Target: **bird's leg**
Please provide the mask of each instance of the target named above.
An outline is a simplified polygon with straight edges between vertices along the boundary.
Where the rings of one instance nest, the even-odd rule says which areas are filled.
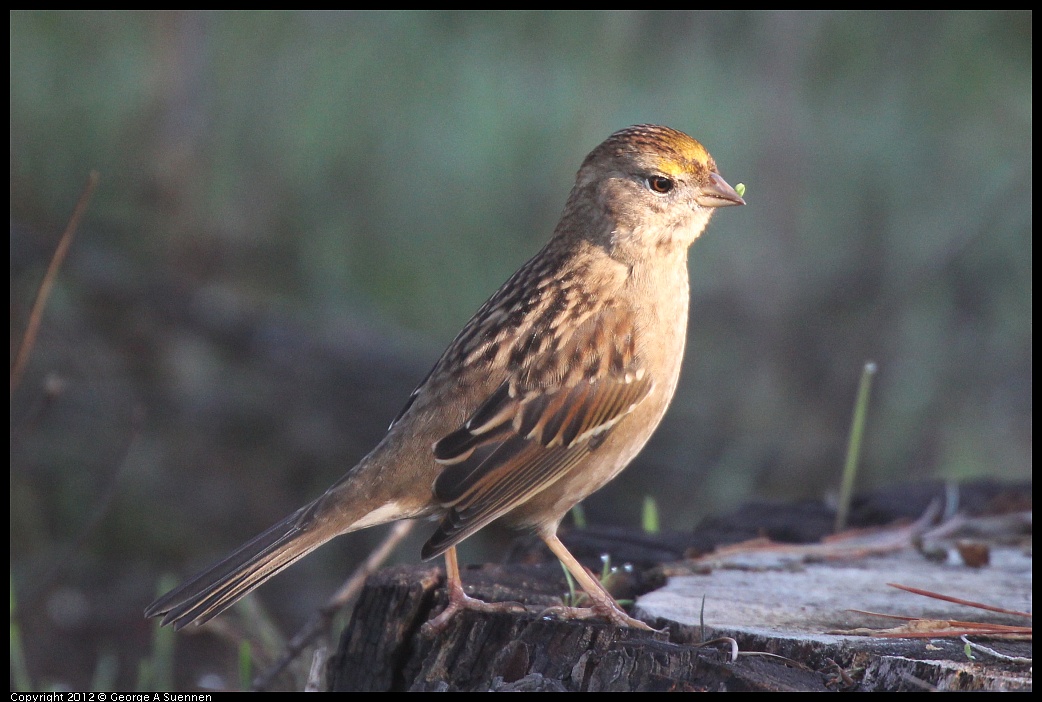
[[[522,604],[514,602],[501,602],[489,603],[468,596],[465,592],[460,575],[457,556],[455,547],[451,547],[445,551],[446,577],[446,587],[449,601],[446,607],[440,614],[423,625],[421,633],[426,636],[438,634],[446,628],[450,620],[461,610],[467,609],[485,612],[524,612],[526,608]]]
[[[629,616],[615,601],[611,595],[603,586],[567,549],[554,532],[541,534],[542,539],[572,575],[593,602],[591,608],[564,607],[550,607],[547,612],[569,619],[584,619],[596,616],[603,617],[617,625],[646,630],[655,630],[646,623]]]

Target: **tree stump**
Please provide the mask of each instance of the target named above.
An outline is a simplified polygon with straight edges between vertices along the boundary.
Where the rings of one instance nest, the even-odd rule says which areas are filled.
[[[443,631],[427,637],[420,628],[446,604],[442,569],[435,566],[400,566],[379,571],[368,579],[328,670],[329,688],[339,691],[648,691],[1031,690],[1031,635],[1018,640],[975,638],[1001,657],[977,649],[971,653],[958,637],[884,638],[876,632],[905,623],[850,611],[868,610],[935,621],[973,621],[1030,627],[1030,618],[975,609],[890,588],[886,583],[897,582],[1012,610],[1031,612],[1030,511],[1009,517],[989,547],[990,563],[980,566],[934,560],[918,545],[831,554],[831,542],[813,542],[799,559],[799,546],[747,550],[683,559],[685,548],[676,533],[655,539],[645,534],[571,532],[566,540],[573,553],[592,564],[595,551],[610,545],[615,563],[620,552],[675,560],[667,565],[639,562],[635,582],[639,591],[651,591],[637,599],[634,614],[662,631],[648,632],[616,627],[602,620],[563,620],[540,614],[544,608],[560,604],[568,589],[559,564],[489,565],[462,572],[467,593],[486,601],[512,601],[526,604],[527,613],[459,613]],[[723,635],[736,640],[741,653],[733,662],[727,644],[697,645]],[[795,506],[795,522],[809,523]],[[582,546],[584,538],[595,545],[593,551]]]

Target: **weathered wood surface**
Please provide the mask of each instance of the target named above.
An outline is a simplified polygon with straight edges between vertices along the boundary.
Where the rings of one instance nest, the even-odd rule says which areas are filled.
[[[344,633],[340,650],[330,664],[331,689],[335,691],[374,691],[397,690],[430,691],[556,691],[719,690],[825,690],[824,678],[811,671],[794,670],[767,658],[730,664],[723,649],[700,649],[687,643],[666,641],[664,635],[616,628],[599,621],[563,621],[532,615],[463,613],[436,637],[424,637],[419,631],[444,591],[437,590],[441,579],[440,568],[400,567],[383,570],[371,578],[359,600],[353,620]],[[528,603],[550,604],[540,592],[550,582],[559,587],[564,584],[546,573],[555,566],[490,567],[463,575],[468,582],[478,582],[475,592],[482,598],[493,592],[508,593],[516,586],[518,598]]]

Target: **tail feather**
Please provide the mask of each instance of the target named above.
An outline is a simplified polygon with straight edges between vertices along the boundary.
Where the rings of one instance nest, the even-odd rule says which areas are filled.
[[[285,568],[337,535],[317,526],[311,518],[314,502],[275,525],[242,546],[229,556],[175,588],[152,603],[145,611],[145,617],[163,616],[162,625],[173,624],[176,630],[194,621],[201,624],[216,616]]]

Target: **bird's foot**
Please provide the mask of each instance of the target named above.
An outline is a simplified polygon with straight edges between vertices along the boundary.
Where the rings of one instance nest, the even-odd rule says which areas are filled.
[[[437,616],[425,623],[421,629],[421,635],[431,637],[443,632],[453,617],[463,610],[469,610],[492,613],[522,613],[527,611],[523,604],[515,602],[497,602],[489,603],[466,595],[462,589],[456,590],[449,587],[449,601],[445,609]]]
[[[626,627],[649,631],[658,631],[642,621],[634,618],[625,613],[622,609],[614,605],[606,606],[597,603],[590,607],[571,607],[562,605],[549,607],[542,611],[543,616],[554,616],[567,620],[578,620],[596,618],[606,619],[616,626]]]

